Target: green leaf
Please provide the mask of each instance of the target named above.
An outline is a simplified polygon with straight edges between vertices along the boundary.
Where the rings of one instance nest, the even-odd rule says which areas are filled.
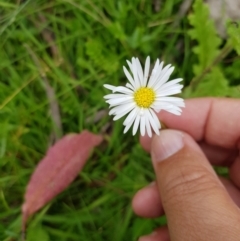
[[[224,76],[220,68],[218,67],[214,67],[211,72],[204,77],[198,85],[196,89],[193,93],[189,95],[189,97],[193,97],[212,96],[226,96],[228,92],[228,82],[226,78]]]
[[[228,40],[233,48],[234,48],[238,55],[240,55],[240,25],[239,27],[240,21],[239,23],[235,22],[230,22],[232,23],[228,23],[227,27],[227,31],[229,38]]]
[[[126,35],[122,26],[119,22],[111,22],[108,26],[108,30],[110,31],[114,38],[118,39],[122,41],[126,40]]]
[[[113,73],[117,71],[119,67],[119,64],[115,56],[115,55],[112,54],[110,50],[108,51],[109,48],[106,46],[98,39],[95,40],[91,39],[85,44],[86,48],[86,53],[90,59],[90,60],[95,66],[97,68],[109,74]]]
[[[189,15],[189,21],[193,28],[188,32],[191,38],[197,42],[197,46],[193,47],[193,52],[197,55],[198,63],[193,66],[193,71],[196,79],[195,80],[199,78],[198,83],[194,83],[194,91],[192,92],[191,85],[190,83],[190,88],[186,89],[184,95],[189,97],[210,96],[226,96],[228,92],[228,82],[223,73],[222,69],[218,66],[214,66],[213,64],[216,59],[219,55],[220,51],[221,40],[217,35],[213,21],[210,19],[208,6],[202,2],[204,0],[195,0],[193,7],[193,13]],[[210,68],[210,72],[203,76],[200,76],[204,73],[209,71]]]
[[[192,49],[198,58],[198,65],[194,66],[194,74],[197,75],[201,74],[205,68],[211,64],[215,58],[219,53],[219,47],[221,43],[221,39],[217,36],[213,21],[209,16],[209,10],[206,4],[204,4],[202,0],[195,0],[193,7],[193,13],[189,15],[189,21],[193,28],[188,32],[192,39],[197,41],[198,45]]]
[[[42,225],[38,223],[39,224],[33,225],[35,226],[29,227],[29,229],[27,235],[27,241],[50,241],[49,236],[47,232],[42,226]]]
[[[240,85],[238,86],[233,86],[229,88],[228,92],[228,96],[231,97],[236,98],[240,98]]]
[[[234,58],[233,62],[230,63],[232,64],[227,64],[229,65],[224,68],[225,74],[229,80],[230,85],[239,85],[240,81],[239,83],[240,77],[240,59],[238,58]]]

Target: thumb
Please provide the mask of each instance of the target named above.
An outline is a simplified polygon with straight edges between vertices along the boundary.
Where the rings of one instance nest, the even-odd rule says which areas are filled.
[[[151,154],[156,175],[158,187],[165,212],[167,217],[169,230],[171,241],[184,240],[186,241],[191,240],[239,240],[240,235],[239,222],[240,221],[239,210],[235,205],[229,196],[203,153],[197,144],[188,134],[172,130],[163,130],[160,136],[155,136],[152,142]]]

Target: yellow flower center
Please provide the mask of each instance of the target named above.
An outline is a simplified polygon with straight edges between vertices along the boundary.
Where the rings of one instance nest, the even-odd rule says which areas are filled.
[[[148,108],[149,108],[154,101],[155,99],[155,91],[154,93],[153,89],[145,87],[140,87],[134,94],[134,99],[136,103],[139,107]]]

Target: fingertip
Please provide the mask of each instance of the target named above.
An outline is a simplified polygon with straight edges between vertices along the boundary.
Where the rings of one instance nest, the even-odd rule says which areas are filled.
[[[212,99],[210,98],[197,98],[195,99],[191,99],[185,100],[185,104],[186,104],[185,108],[182,109],[182,113],[180,116],[174,115],[164,110],[160,111],[157,115],[160,120],[167,125],[168,128],[173,129],[180,130],[185,132],[191,135],[194,139],[198,141],[202,139],[204,132],[205,121],[206,121],[209,108]]]
[[[148,186],[141,189],[137,192],[133,198],[132,203],[132,207],[135,213],[139,216],[147,218],[153,218],[161,216],[164,213],[163,210],[159,193],[155,182]]]
[[[169,235],[168,228],[166,227],[161,227],[157,229],[150,234],[148,235],[142,236],[137,240],[140,241],[170,241],[170,237]]]

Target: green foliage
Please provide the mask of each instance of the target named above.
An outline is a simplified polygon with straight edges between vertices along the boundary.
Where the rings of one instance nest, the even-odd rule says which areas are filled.
[[[232,46],[238,54],[239,56],[240,54],[240,25],[239,27],[240,21],[239,23],[237,22],[228,22],[227,29],[228,31],[229,41]]]
[[[38,224],[36,225],[35,226],[30,228],[28,233],[27,234],[27,241],[50,241],[48,233],[42,226],[43,225]]]
[[[196,89],[197,90],[192,93],[192,97],[205,96],[226,96],[228,92],[228,82],[226,78],[224,76],[222,71],[218,67],[214,67],[211,71],[210,73],[206,74],[204,78],[201,80]]]
[[[194,74],[197,75],[201,73],[207,67],[212,63],[219,53],[219,47],[222,41],[217,35],[212,19],[210,19],[208,5],[204,4],[202,0],[196,0],[193,5],[193,13],[189,15],[189,21],[193,28],[188,32],[192,39],[197,41],[197,46],[193,47],[193,51],[198,57],[198,64],[194,66]]]
[[[204,4],[202,0],[195,0],[193,7],[193,13],[189,15],[189,21],[193,28],[188,32],[191,38],[197,41],[197,45],[193,48],[193,52],[197,55],[198,63],[193,65],[193,70],[195,77],[190,85],[194,88],[189,89],[185,92],[185,96],[189,97],[208,96],[226,96],[228,92],[228,82],[220,65],[216,64],[218,59],[224,49],[222,51],[220,48],[222,41],[216,32],[213,21],[214,20],[210,19],[208,6]]]
[[[107,73],[105,74],[110,74],[116,72],[119,68],[119,64],[117,59],[116,59],[114,53],[113,55],[111,50],[110,52],[111,46],[108,47],[103,45],[101,42],[101,40],[95,39],[93,40],[89,40],[86,44],[86,51],[87,55],[92,63],[94,63],[94,67],[98,68],[103,71]]]

